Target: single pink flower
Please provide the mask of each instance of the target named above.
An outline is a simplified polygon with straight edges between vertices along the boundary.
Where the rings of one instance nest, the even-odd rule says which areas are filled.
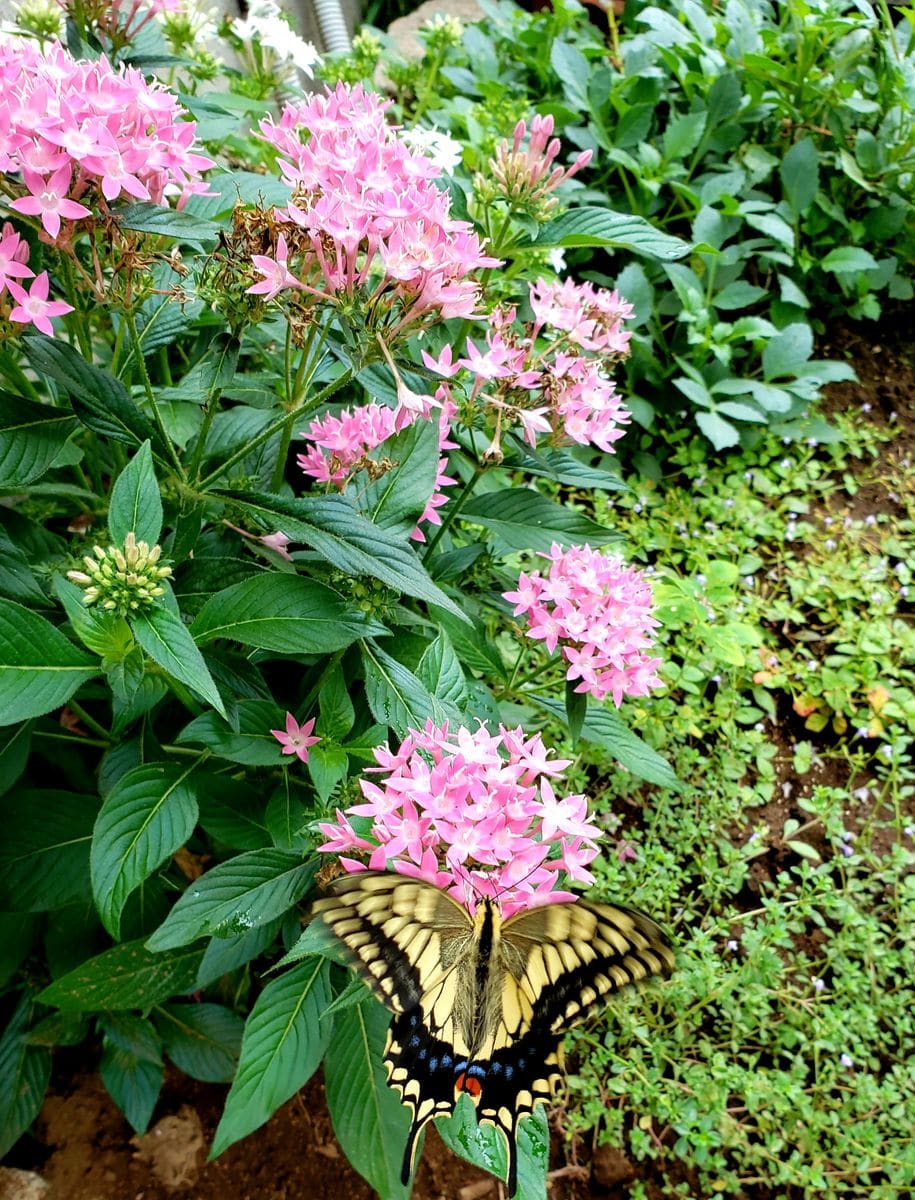
[[[281,743],[283,756],[295,754],[304,764],[308,762],[309,748],[321,740],[319,736],[310,736],[315,724],[315,718],[310,719],[300,726],[291,713],[287,712],[285,722],[285,730],[271,730],[272,735]]]
[[[23,170],[23,179],[31,194],[12,201],[10,206],[13,210],[28,215],[40,215],[44,229],[52,239],[56,239],[60,232],[62,219],[77,219],[91,215],[91,209],[67,197],[72,175],[69,163],[62,165],[49,179],[43,177],[28,169]]]
[[[41,332],[49,336],[53,336],[53,328],[50,322],[50,318],[74,311],[72,305],[60,300],[48,301],[49,283],[47,272],[41,272],[33,281],[28,294],[20,285],[9,279],[6,285],[10,293],[17,302],[9,314],[9,319],[17,323],[32,324]]]

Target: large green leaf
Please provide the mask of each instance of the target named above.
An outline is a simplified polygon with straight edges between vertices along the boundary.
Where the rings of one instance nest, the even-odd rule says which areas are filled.
[[[571,209],[542,226],[536,241],[537,246],[586,247],[617,247],[631,250],[650,258],[671,261],[685,257],[692,249],[688,242],[659,230],[643,218],[625,213],[619,213],[603,207],[589,207],[585,206]]]
[[[374,522],[381,527],[409,534],[416,524],[434,491],[439,461],[441,457],[440,442],[437,420],[419,420],[392,438],[386,439],[383,445],[384,459],[397,464],[369,484],[360,498],[360,507],[369,514]]]
[[[100,1023],[105,1032],[99,1072],[109,1094],[137,1133],[141,1133],[147,1128],[160,1092],[164,1076],[160,1039],[151,1023],[144,1018],[130,1014],[118,1013],[102,1019]]]
[[[237,1066],[245,1021],[232,1010],[222,1005],[209,1003],[184,1003],[161,1006],[156,1012],[156,1024],[168,1055],[179,1069],[192,1078],[207,1082],[230,1082]]]
[[[165,953],[153,953],[145,947],[142,939],[118,945],[88,960],[44,989],[37,998],[41,1003],[67,1011],[118,1011],[130,1009],[148,1010],[157,1004],[193,989],[203,953],[201,947],[185,947]]]
[[[218,1155],[230,1145],[259,1127],[310,1078],[319,1065],[328,1041],[330,1029],[322,1025],[320,1017],[330,1002],[329,963],[321,958],[310,958],[302,961],[267,986],[258,998],[246,1022],[238,1071],[226,1101],[225,1109],[214,1138],[211,1157]]]
[[[384,635],[385,629],[348,603],[341,595],[325,585],[301,576],[272,571],[259,574],[216,593],[205,605],[194,622],[190,632],[200,645],[215,638],[227,638],[245,645],[286,654],[326,653],[345,647],[364,635]]]
[[[601,746],[614,758],[637,777],[664,787],[679,789],[682,785],[668,762],[625,724],[619,716],[605,707],[591,704],[581,728],[580,737],[584,740]],[[540,706],[561,720],[565,719],[565,705],[560,701],[538,696],[531,698]]]
[[[121,913],[128,897],[143,881],[188,840],[197,821],[198,809],[193,785],[190,778],[193,767],[184,769],[170,763],[150,763],[134,768],[121,777],[106,797],[95,823],[90,858],[92,890],[103,923],[115,939],[119,937]]]
[[[462,618],[461,609],[434,584],[413,550],[388,531],[384,531],[360,514],[345,496],[333,496],[293,498],[253,493],[217,492],[257,519],[266,531],[280,530],[293,540],[303,542],[339,570],[353,577],[366,576],[378,579],[399,594],[405,594],[440,606]]]
[[[178,947],[205,936],[238,933],[265,923],[289,910],[311,888],[317,864],[313,862],[303,862],[300,854],[275,848],[265,848],[240,854],[217,866],[195,881],[181,897],[165,921],[146,942],[149,949],[162,950]]]
[[[0,797],[21,777],[28,759],[31,745],[31,737],[33,725],[30,720],[19,724],[0,728]]]
[[[215,244],[220,232],[220,226],[215,222],[202,217],[150,202],[135,201],[122,208],[115,209],[115,215],[121,225],[132,230],[172,238],[200,250],[211,248]]]
[[[3,392],[0,396],[0,487],[16,488],[25,486],[37,479],[50,468],[77,426],[76,420],[71,411],[37,403]]]
[[[461,518],[483,526],[495,533],[507,550],[549,551],[554,541],[564,545],[587,543],[599,545],[619,540],[619,535],[582,514],[549,499],[538,492],[527,488],[510,488],[475,497],[462,509]]]
[[[206,746],[212,754],[250,766],[275,766],[285,762],[280,745],[270,730],[284,728],[284,713],[274,702],[261,700],[243,700],[236,705],[233,728],[215,712],[207,712],[196,718],[179,733],[176,739],[178,744],[200,744]]]
[[[22,604],[44,606],[47,602],[47,598],[32,569],[32,565],[24,549],[17,544],[0,527],[0,594]]]
[[[51,1056],[48,1048],[29,1044],[25,1039],[32,1008],[30,998],[24,995],[15,1010],[0,1040],[0,1158],[4,1157],[37,1116],[50,1078]]]
[[[335,1013],[333,1035],[325,1058],[324,1069],[327,1102],[336,1136],[350,1163],[371,1185],[383,1200],[407,1200],[411,1189],[400,1182],[402,1158],[410,1122],[408,1111],[387,1083],[382,1057],[390,1015],[376,1000],[368,999],[364,1003],[348,1007]]]
[[[246,964],[264,952],[273,942],[283,921],[281,917],[254,929],[227,937],[214,937],[210,939],[199,968],[196,984],[198,989],[206,988],[227,974]]]
[[[504,1135],[491,1124],[478,1124],[475,1111],[469,1097],[461,1096],[452,1117],[436,1119],[436,1129],[443,1141],[455,1154],[505,1180],[507,1176],[508,1162]],[[517,1136],[518,1174],[517,1195],[525,1200],[546,1200],[550,1137],[545,1106],[538,1104],[531,1115],[522,1119]]]
[[[392,727],[401,738],[408,728],[422,728],[427,718],[431,718],[438,726],[448,719],[460,721],[460,713],[452,704],[439,701],[416,675],[372,642],[364,642],[362,648],[366,696],[371,711],[376,720]]]
[[[63,705],[83,683],[99,673],[98,660],[76,647],[45,619],[8,600],[0,599],[0,725],[18,723],[31,717],[43,715]]]
[[[69,394],[74,411],[81,422],[94,432],[104,437],[134,445],[150,440],[154,451],[160,456],[168,457],[167,449],[151,421],[137,408],[123,384],[108,373],[86,362],[74,348],[61,340],[43,336],[31,335],[21,339],[24,352],[32,367],[56,382]]]
[[[85,894],[91,833],[99,802],[97,797],[60,790],[12,790],[0,799],[0,825],[3,831],[0,841],[0,910],[24,912],[58,909]]]
[[[128,533],[133,532],[137,541],[145,541],[151,548],[158,540],[162,526],[163,511],[159,489],[153,467],[150,441],[145,441],[120,474],[111,492],[108,517],[109,533],[114,544],[123,545]]]
[[[130,624],[137,641],[148,655],[162,668],[181,682],[191,687],[222,715],[226,715],[222,700],[204,660],[191,635],[178,616],[165,606],[157,606],[130,615]]]

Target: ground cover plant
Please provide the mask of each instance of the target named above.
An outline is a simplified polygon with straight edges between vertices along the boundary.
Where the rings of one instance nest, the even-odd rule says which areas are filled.
[[[862,317],[878,292],[905,297],[906,159],[907,29],[896,29],[891,70],[878,72],[875,17],[847,6],[737,6],[706,14],[704,74],[691,62],[705,31],[697,5],[673,23],[657,8],[634,11],[649,29],[605,46],[572,9],[531,17],[501,5],[483,27],[431,26],[426,61],[400,70],[396,110],[358,82],[375,56],[367,38],[303,98],[315,57],[262,8],[223,35],[251,56],[240,71],[217,63],[194,13],[166,3],[158,21],[107,4],[70,9],[66,50],[53,44],[57,14],[31,8],[20,18],[43,37],[2,45],[7,113],[0,446],[0,808],[0,920],[6,1030],[0,1042],[0,1146],[26,1145],[58,1047],[83,1046],[134,1130],[152,1121],[168,1063],[196,1080],[231,1082],[213,1153],[254,1132],[322,1066],[329,1111],[344,1153],[382,1197],[408,1194],[398,1175],[408,1120],[379,1065],[387,1015],[305,922],[332,855],[424,877],[456,895],[502,893],[507,911],[561,898],[570,881],[647,910],[673,932],[678,965],[668,984],[622,999],[568,1041],[574,1067],[555,1119],[572,1161],[555,1186],[574,1186],[580,1152],[641,1195],[897,1195],[911,1175],[911,990],[903,958],[913,919],[910,745],[915,717],[908,593],[913,569],[911,463],[885,449],[899,421],[872,430],[863,411],[814,420],[800,414],[821,383],[852,376],[842,349],[813,358],[812,318],[776,274],[824,305],[828,278],[802,250],[817,237],[897,261],[848,292]],[[695,145],[658,166],[658,205],[643,188],[614,201],[613,179],[629,168],[587,130],[622,125],[633,77],[697,89],[699,114],[717,77],[735,77],[735,28],[747,36],[762,139],[789,113],[798,134],[769,171],[696,206],[696,178],[761,155],[759,145],[722,145],[694,115]],[[815,119],[859,151],[873,129],[891,164],[867,179],[810,170],[809,151],[827,156],[805,94],[775,104],[789,40],[820,52],[840,99]],[[761,272],[744,321],[714,335],[733,347],[742,375],[717,374],[707,342],[687,335],[686,272],[714,278],[734,267]],[[461,1110],[438,1129],[455,1152],[505,1177],[504,1145]],[[545,1195],[549,1138],[542,1109],[519,1135],[521,1196]],[[755,429],[728,459],[695,432],[683,406]],[[768,237],[732,256],[709,233],[720,217]],[[644,146],[671,140],[668,110],[653,91]],[[757,369],[791,400],[724,387]],[[759,217],[783,205],[797,238],[784,246]],[[507,99],[496,78],[541,87],[536,104]],[[571,104],[581,55],[603,78]],[[719,395],[756,397],[753,419],[722,410]],[[795,212],[800,178],[818,187]],[[480,97],[457,102],[470,72]],[[788,199],[756,191],[777,177]],[[850,233],[833,211],[863,214]],[[673,404],[660,385],[681,371]],[[557,279],[559,248],[576,273]]]

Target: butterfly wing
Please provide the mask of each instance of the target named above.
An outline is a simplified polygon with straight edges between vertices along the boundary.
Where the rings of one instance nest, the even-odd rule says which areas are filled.
[[[466,1047],[467,1031],[460,1018],[472,993],[472,982],[464,977],[466,951],[474,936],[470,914],[441,890],[425,882],[393,874],[362,872],[339,878],[333,886],[335,895],[316,902],[314,909],[345,946],[351,960],[378,999],[394,1011],[384,1055],[388,1081],[411,1112],[411,1126],[403,1159],[402,1179],[406,1185],[412,1172],[418,1137],[425,1124],[436,1116],[449,1115],[454,1109],[456,1047]]]
[[[538,1102],[548,1103],[561,1074],[561,1036],[565,1029],[584,1018],[611,992],[671,968],[674,959],[660,928],[642,913],[624,908],[580,902],[548,905],[517,914],[502,925],[500,950],[503,968],[501,1017],[474,1058],[483,1072],[477,1108],[478,1120],[493,1124],[505,1135],[509,1163],[508,1190],[513,1195],[517,1181],[517,1138],[520,1119],[531,1113]]]

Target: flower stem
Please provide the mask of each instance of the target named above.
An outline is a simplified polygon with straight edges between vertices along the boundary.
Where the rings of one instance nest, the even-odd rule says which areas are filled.
[[[475,465],[473,474],[465,486],[463,491],[448,508],[440,526],[429,542],[423,558],[427,560],[431,557],[442,538],[469,499],[478,481],[484,472],[486,468],[479,463]]]
[[[304,405],[290,413],[285,413],[269,425],[238,451],[223,462],[220,466],[199,482],[198,487],[203,491],[228,470],[244,458],[252,451],[278,433],[281,433],[306,406]],[[352,368],[347,368],[337,379],[333,380],[312,398],[307,407],[311,409],[322,403],[336,391],[345,386],[352,378],[354,373]]]
[[[183,480],[185,476],[184,469],[169,435],[165,428],[148,372],[133,312],[131,308],[124,308],[123,314],[133,349],[133,354],[138,366],[151,412],[158,431],[173,465]]]

